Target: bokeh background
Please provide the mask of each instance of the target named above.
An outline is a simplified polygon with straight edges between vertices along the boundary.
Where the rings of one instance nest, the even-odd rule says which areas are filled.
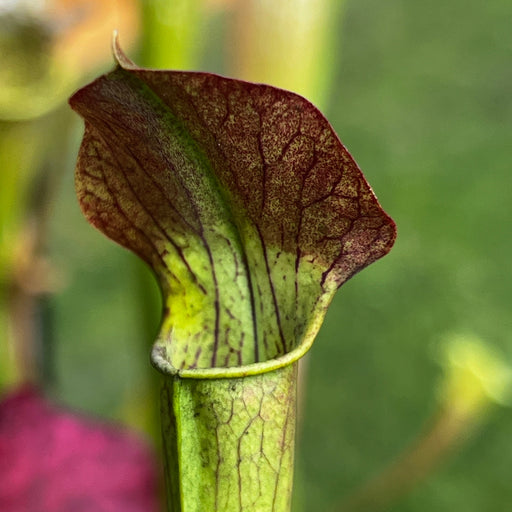
[[[391,253],[346,283],[335,298],[305,365],[294,506],[296,511],[351,510],[347,504],[355,493],[378,493],[367,511],[385,510],[386,491],[368,491],[364,484],[376,475],[390,475],[389,463],[401,454],[407,462],[411,445],[422,446],[433,428],[443,446],[413,487],[414,468],[399,474],[404,486],[389,499],[389,510],[417,512],[435,511],[498,512],[509,509],[512,498],[512,410],[507,406],[509,386],[505,378],[497,391],[487,373],[479,382],[477,365],[490,353],[503,374],[512,362],[511,172],[512,4],[509,0],[434,0],[427,2],[401,0],[289,1],[95,1],[9,2],[0,7],[0,42],[8,65],[0,70],[0,323],[0,382],[4,393],[25,378],[36,381],[61,402],[83,411],[127,424],[158,444],[158,378],[149,363],[149,348],[158,327],[160,307],[156,286],[143,264],[89,227],[79,211],[73,188],[73,168],[83,126],[65,104],[67,94],[113,65],[109,55],[110,30],[119,27],[121,41],[134,61],[151,66],[206,70],[281,85],[301,92],[318,104],[364,172],[384,208],[398,224],[398,239]],[[461,379],[443,352],[455,339],[470,351],[479,343],[472,370]],[[463,411],[450,433],[443,430],[444,420],[459,409]],[[23,28],[21,35],[13,29],[13,15]]]

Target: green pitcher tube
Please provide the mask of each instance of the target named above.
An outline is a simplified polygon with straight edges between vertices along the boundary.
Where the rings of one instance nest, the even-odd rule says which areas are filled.
[[[297,362],[270,372],[244,377],[205,379],[183,378],[166,374],[164,378],[161,396],[162,426],[166,460],[166,481],[169,510],[173,512],[240,512],[244,511],[263,512],[288,512],[290,508],[293,474]]]

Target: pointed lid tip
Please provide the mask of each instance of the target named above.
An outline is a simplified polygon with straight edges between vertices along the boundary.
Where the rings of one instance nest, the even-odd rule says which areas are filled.
[[[121,68],[126,69],[138,69],[134,62],[129,59],[126,55],[121,48],[119,41],[119,34],[117,29],[113,31],[112,38],[112,51],[114,58],[116,62]]]

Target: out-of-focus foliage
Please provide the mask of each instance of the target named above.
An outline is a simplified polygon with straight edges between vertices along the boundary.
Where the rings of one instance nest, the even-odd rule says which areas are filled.
[[[490,348],[484,342],[474,335],[469,336],[462,334],[452,333],[441,343],[440,356],[440,362],[445,368],[445,377],[439,387],[440,398],[446,406],[459,410],[465,414],[474,414],[491,403],[510,405],[512,396],[512,370],[505,362],[503,356]]]
[[[360,163],[383,204],[397,222],[399,238],[390,256],[350,282],[336,298],[316,345],[308,382],[306,413],[300,457],[305,473],[306,510],[326,510],[336,494],[346,494],[385,465],[407,446],[437,408],[436,386],[441,370],[432,355],[432,348],[450,332],[469,333],[498,348],[507,362],[512,360],[511,326],[512,280],[509,272],[511,244],[508,223],[512,216],[509,130],[512,120],[510,49],[512,42],[509,26],[512,4],[499,0],[485,2],[455,0],[422,2],[360,0],[347,2],[341,37],[343,49],[328,110],[341,136]],[[506,408],[490,409],[487,423],[431,478],[394,508],[395,512],[504,511],[512,499],[509,474],[512,466],[512,412]]]
[[[2,72],[0,76],[0,119],[7,120],[27,119],[39,116],[60,105],[78,84],[81,77],[108,59],[108,46],[103,43],[111,35],[113,25],[126,33],[126,44],[131,43],[138,24],[135,0],[120,0],[105,2],[98,0],[54,0],[26,2],[20,0],[6,2],[0,9],[0,50],[2,57]]]
[[[28,199],[28,188],[34,173],[33,169],[38,156],[40,134],[37,129],[21,124],[0,123],[0,262],[0,283],[6,282],[7,276],[12,270],[12,265],[18,240],[21,218]]]

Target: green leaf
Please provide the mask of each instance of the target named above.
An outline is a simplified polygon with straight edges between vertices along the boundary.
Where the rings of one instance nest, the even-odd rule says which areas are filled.
[[[9,14],[9,7],[3,12],[0,8],[0,51],[2,55],[2,71],[0,75],[0,119],[12,121],[33,119],[48,112],[64,101],[76,83],[76,74],[67,66],[53,58],[53,41],[49,23],[28,14],[21,14],[23,6],[19,5],[20,15]]]
[[[363,175],[322,114],[303,97],[273,87],[234,80],[206,73],[142,70],[131,63],[115,45],[117,68],[77,92],[70,100],[72,107],[85,118],[86,127],[75,176],[80,204],[89,221],[114,240],[140,255],[155,271],[163,292],[166,309],[154,355],[159,364],[182,375],[225,374],[228,367],[233,375],[254,371],[246,366],[265,361],[275,367],[300,357],[310,346],[335,290],[348,278],[389,251],[395,236],[394,223],[382,210]]]
[[[171,512],[240,512],[248,510],[258,512],[284,512],[290,510],[293,470],[296,408],[296,389],[297,363],[273,371],[245,377],[214,379],[182,379],[177,377],[166,379],[162,395],[163,428],[166,453],[169,503]]]

